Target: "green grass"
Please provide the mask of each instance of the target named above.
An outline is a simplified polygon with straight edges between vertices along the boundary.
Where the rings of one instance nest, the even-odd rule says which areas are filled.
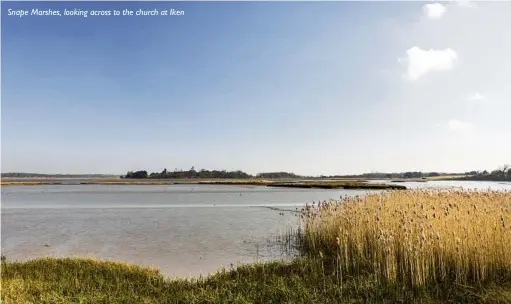
[[[363,303],[508,303],[511,299],[511,285],[492,285],[473,287],[454,285],[442,290],[410,290],[391,285],[383,286],[370,274],[356,276],[344,277],[337,271],[336,265],[327,259],[313,258],[298,258],[289,263],[281,262],[240,266],[235,270],[224,270],[208,277],[190,280],[165,278],[156,270],[129,265],[123,263],[67,258],[63,259],[45,258],[21,263],[2,261],[2,303],[170,303]]]

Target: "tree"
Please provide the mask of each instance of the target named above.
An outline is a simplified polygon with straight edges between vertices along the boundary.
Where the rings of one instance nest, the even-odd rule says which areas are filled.
[[[143,170],[145,171],[138,171],[134,172],[132,171],[128,171],[125,178],[147,178],[148,176],[148,175],[147,171]]]
[[[501,176],[504,177],[505,177],[507,172],[510,168],[510,165],[506,164],[504,164],[501,169]]]

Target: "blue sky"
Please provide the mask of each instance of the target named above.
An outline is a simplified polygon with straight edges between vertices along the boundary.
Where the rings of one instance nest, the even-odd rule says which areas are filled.
[[[508,19],[511,3],[467,5],[452,3],[433,7],[421,2],[336,2],[308,3],[230,2],[210,3],[154,2],[150,3],[120,2],[2,2],[2,172],[95,173],[122,173],[128,170],[143,169],[153,171],[178,168],[239,169],[252,173],[267,171],[291,171],[302,174],[334,174],[408,170],[461,171],[476,169],[490,169],[510,161],[511,147],[503,138],[511,133],[511,125],[505,110],[510,110],[508,80],[511,65],[504,60],[511,49],[511,34]],[[8,9],[28,9],[33,8],[99,10],[176,9],[186,11],[184,16],[133,16],[90,17],[8,16]],[[475,21],[484,22],[485,18],[496,24],[483,27],[467,27]],[[500,49],[490,54],[488,43],[499,43]]]

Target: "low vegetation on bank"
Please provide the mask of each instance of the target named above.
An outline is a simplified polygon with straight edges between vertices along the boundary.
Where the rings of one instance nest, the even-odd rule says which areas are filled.
[[[307,182],[285,183],[279,183],[277,182],[268,184],[268,186],[273,187],[301,188],[308,188],[331,189],[335,189],[339,188],[346,189],[370,189],[381,190],[386,189],[403,190],[407,189],[406,186],[400,185],[385,184],[367,183],[363,181],[309,181]]]
[[[361,197],[346,197],[340,200],[308,205],[301,212],[303,227],[294,235],[301,256],[291,261],[239,266],[233,270],[223,270],[207,277],[194,279],[167,279],[156,270],[120,263],[82,259],[62,259],[46,258],[24,262],[2,261],[2,303],[510,303],[511,297],[511,192],[480,192],[444,190],[409,190],[405,191],[393,191]]]
[[[216,180],[165,180],[127,179],[122,180],[100,180],[82,181],[77,184],[84,185],[164,185],[187,184],[225,185],[248,186],[264,186],[275,187],[298,188],[338,189],[336,188],[351,189],[373,189],[377,190],[392,189],[406,189],[406,186],[386,184],[367,183],[364,181],[355,181],[351,180],[339,181],[311,181],[301,182],[297,181],[291,182],[284,182],[260,179]],[[10,181],[8,182],[1,182],[1,186],[28,185],[64,185],[68,183],[60,181]]]

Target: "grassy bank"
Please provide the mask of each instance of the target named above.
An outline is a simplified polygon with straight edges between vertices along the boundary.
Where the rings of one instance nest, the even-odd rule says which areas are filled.
[[[479,192],[407,190],[395,191],[309,205],[302,210],[303,231],[294,235],[302,255],[290,262],[279,262],[241,266],[234,270],[225,271],[203,278],[188,280],[165,279],[158,271],[125,264],[81,259],[39,259],[21,263],[2,260],[2,303],[511,303],[511,297],[511,192]]]
[[[443,288],[432,291],[407,289],[395,284],[383,285],[373,274],[362,274],[355,276],[344,275],[328,259],[298,258],[290,262],[277,262],[262,264],[245,265],[229,271],[221,271],[208,277],[191,280],[165,278],[156,270],[118,263],[85,259],[61,259],[45,258],[22,263],[2,261],[2,303],[9,304],[33,303],[181,303],[185,304],[204,303],[354,303],[508,303],[511,299],[511,284],[488,284],[481,286],[447,285]]]

